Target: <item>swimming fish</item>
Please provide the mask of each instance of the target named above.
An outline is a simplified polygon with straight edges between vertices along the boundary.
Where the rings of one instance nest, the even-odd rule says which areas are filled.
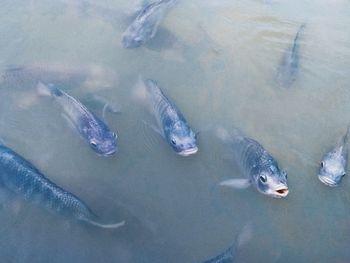
[[[299,65],[299,41],[300,35],[302,31],[305,27],[305,24],[302,24],[299,28],[295,36],[293,43],[285,52],[278,70],[277,81],[280,86],[285,88],[289,88],[296,79],[298,71]]]
[[[150,104],[150,108],[156,119],[158,127],[152,126],[153,129],[163,137],[177,154],[184,156],[195,154],[198,150],[196,139],[196,134],[192,130],[184,117],[177,107],[166,97],[155,81],[149,79],[144,81],[144,86],[147,100]]]
[[[111,131],[105,123],[92,113],[82,104],[80,102],[58,88],[52,85],[46,85],[40,82],[39,81],[37,88],[39,94],[45,96],[52,96],[58,104],[63,108],[63,115],[70,125],[76,129],[79,133],[89,144],[96,153],[103,156],[110,156],[117,152],[117,134]]]
[[[251,225],[247,224],[249,225],[244,226],[242,230],[237,237],[233,243],[228,249],[217,256],[211,259],[207,260],[201,263],[233,263],[237,257],[238,251],[238,249],[248,242],[251,239],[252,233]]]
[[[20,196],[26,200],[40,204],[47,207],[49,209],[63,215],[72,217],[77,220],[96,226],[104,228],[116,228],[124,225],[124,221],[114,224],[103,224],[97,221],[98,219],[96,215],[90,210],[86,204],[73,194],[66,191],[52,182],[41,173],[34,165],[6,146],[0,144],[0,167],[1,171],[0,176],[0,186]]]
[[[156,33],[161,20],[167,10],[175,4],[178,0],[161,0],[150,4],[143,8],[135,19],[129,26],[125,31],[122,36],[122,44],[124,48],[135,48],[139,47],[154,37]]]
[[[275,159],[266,151],[262,145],[255,140],[242,135],[237,131],[232,135],[222,128],[217,128],[217,136],[230,145],[231,148],[236,161],[246,176],[246,179],[231,179],[221,182],[220,185],[224,186],[228,186],[236,188],[246,188],[252,185],[261,193],[272,197],[279,198],[285,197],[288,195],[289,191],[287,184],[287,175],[285,171],[281,171]]]
[[[329,186],[334,187],[339,185],[342,179],[346,174],[347,165],[348,151],[348,147],[349,127],[346,133],[332,150],[325,154],[321,162],[320,169],[318,176],[319,180],[323,183]]]

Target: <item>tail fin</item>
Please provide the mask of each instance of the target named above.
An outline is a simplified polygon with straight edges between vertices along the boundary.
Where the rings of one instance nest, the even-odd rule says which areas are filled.
[[[236,240],[236,243],[238,248],[244,245],[250,241],[252,237],[252,231],[253,233],[252,225],[249,223],[245,225],[239,234]]]
[[[218,127],[217,127],[215,131],[215,135],[220,139],[225,142],[232,140],[232,139],[228,131],[224,128],[220,126]]]
[[[52,94],[51,90],[48,86],[41,82],[40,81],[37,85],[37,93],[42,96],[52,96]]]
[[[239,248],[240,248],[244,245],[251,240],[252,236],[252,225],[249,223],[245,225],[236,238],[229,248],[225,253],[225,254],[229,254],[232,258],[236,258],[239,252]]]
[[[294,43],[298,40],[299,36],[304,28],[306,27],[306,23],[304,23],[300,25],[295,37],[294,42]]]
[[[125,221],[117,222],[119,223],[108,224],[104,224],[91,220],[86,220],[87,223],[91,225],[106,229],[114,229],[124,226],[126,222]]]
[[[349,140],[350,127],[350,123],[347,128],[347,130],[345,134],[342,138],[341,142],[343,145],[347,145]]]

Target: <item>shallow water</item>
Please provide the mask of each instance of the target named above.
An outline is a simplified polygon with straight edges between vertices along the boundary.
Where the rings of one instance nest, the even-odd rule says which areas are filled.
[[[278,0],[262,1],[180,1],[164,19],[156,37],[144,47],[130,50],[121,48],[121,37],[137,4],[126,0],[82,1],[41,1],[1,0],[0,21],[0,69],[25,67],[2,75],[0,94],[0,138],[10,147],[34,163],[51,180],[80,197],[103,219],[111,221],[127,220],[127,226],[114,230],[101,230],[71,221],[6,193],[1,193],[0,255],[3,262],[201,262],[217,255],[229,246],[247,223],[253,226],[252,239],[239,249],[237,262],[349,262],[350,224],[350,181],[346,176],[340,187],[333,189],[323,185],[317,180],[318,165],[323,155],[345,131],[349,121],[350,41],[349,22],[350,2],[345,0],[295,1]],[[287,198],[277,200],[262,195],[254,189],[236,190],[218,187],[218,182],[231,177],[240,177],[241,173],[228,157],[225,146],[208,131],[217,124],[230,129],[236,127],[265,146],[287,172],[290,192]],[[98,157],[66,124],[57,105],[49,99],[37,97],[35,87],[39,80],[58,84],[64,90],[81,101],[92,95],[104,96],[121,110],[120,114],[107,113],[107,123],[119,136],[119,153],[111,158]],[[182,111],[195,131],[200,131],[198,154],[185,158],[178,156],[144,123],[153,121],[138,101],[132,98],[140,76],[154,79]],[[288,90],[276,87],[275,78],[283,52],[292,42],[297,29],[303,23],[307,24],[300,40],[300,67],[296,80]],[[89,101],[86,106],[100,116],[102,107]]]

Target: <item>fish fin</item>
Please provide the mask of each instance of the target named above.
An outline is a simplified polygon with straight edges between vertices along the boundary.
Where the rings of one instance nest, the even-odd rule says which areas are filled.
[[[162,137],[164,138],[164,134],[163,133],[159,128],[152,124],[150,124],[145,121],[143,121],[144,124],[149,127]]]
[[[231,137],[228,131],[222,127],[218,127],[215,129],[215,133],[218,138],[225,142],[231,141]]]
[[[90,95],[85,99],[87,103],[96,103],[98,106],[102,106],[103,104],[102,111],[102,117],[104,121],[106,121],[106,117],[105,119],[106,113],[107,111],[113,113],[118,114],[116,113],[121,113],[121,111],[119,107],[114,104],[110,103],[107,99],[101,96],[97,95]]]
[[[66,121],[68,125],[72,130],[76,131],[76,129],[75,125],[73,121],[67,114],[63,113],[61,113],[61,115],[65,121]],[[79,135],[80,137],[80,134]]]
[[[37,85],[37,93],[41,96],[48,96],[48,97],[52,96],[52,93],[50,88],[46,85],[40,81],[39,81]]]
[[[229,179],[224,181],[223,181],[218,184],[221,186],[226,186],[238,189],[244,189],[248,188],[251,184],[251,181],[248,179]]]
[[[109,224],[105,224],[101,223],[91,220],[86,220],[86,222],[94,226],[96,226],[101,228],[110,229],[115,229],[123,226],[127,223],[124,221],[122,221],[117,223]]]
[[[244,245],[249,242],[252,238],[253,232],[253,228],[251,223],[249,223],[245,225],[237,237],[236,242],[238,248]]]

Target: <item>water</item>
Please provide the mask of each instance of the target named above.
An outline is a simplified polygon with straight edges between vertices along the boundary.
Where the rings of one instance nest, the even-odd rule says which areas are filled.
[[[0,85],[1,139],[10,147],[33,162],[51,180],[80,197],[103,219],[111,221],[127,220],[127,226],[116,230],[101,230],[74,222],[13,196],[1,193],[0,251],[4,262],[200,262],[217,255],[229,246],[248,222],[253,226],[253,238],[239,249],[238,262],[347,262],[350,258],[348,247],[350,240],[349,178],[345,177],[339,188],[330,189],[317,180],[318,165],[323,155],[345,131],[350,119],[347,114],[350,109],[348,84],[350,80],[350,35],[348,30],[350,2],[345,0],[271,1],[180,1],[163,20],[157,36],[146,47],[130,50],[121,48],[121,35],[130,21],[129,17],[137,4],[129,1],[40,1],[4,0],[0,12],[0,67],[4,69],[10,65],[25,65],[28,70],[12,72]],[[221,125],[229,129],[237,127],[264,145],[288,173],[290,193],[286,199],[277,200],[261,195],[252,188],[242,191],[216,187],[219,181],[233,177],[239,177],[241,172],[229,161],[225,146],[207,130],[211,125]],[[98,157],[66,124],[55,102],[35,96],[35,84],[39,79],[59,84],[61,88],[82,101],[93,94],[105,97],[121,109],[121,114],[107,113],[107,122],[119,135],[119,154],[111,158]],[[151,130],[141,122],[153,120],[132,97],[140,75],[155,79],[167,94],[178,106],[196,131],[200,131],[198,154],[187,158],[178,156]],[[284,51],[291,43],[301,23],[307,24],[300,40],[300,65],[298,77],[289,90],[279,88],[274,84],[278,66]],[[102,108],[89,101],[87,106],[100,116]]]

